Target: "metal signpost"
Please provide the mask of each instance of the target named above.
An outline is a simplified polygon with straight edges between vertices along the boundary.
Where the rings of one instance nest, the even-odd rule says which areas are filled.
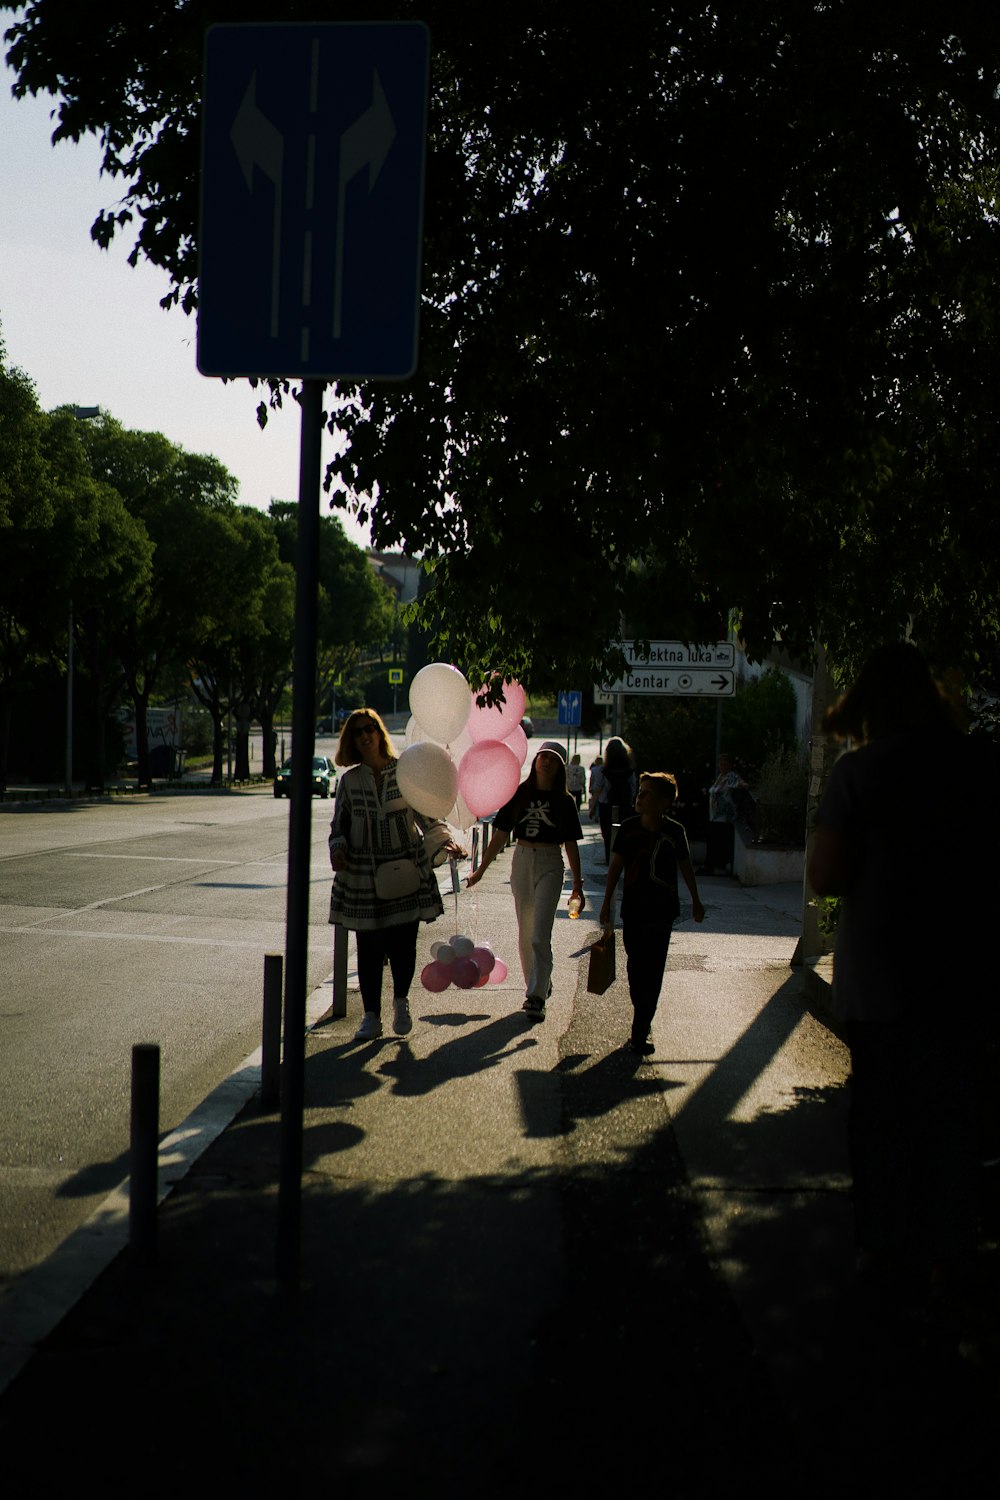
[[[313,692],[315,679],[323,389],[331,379],[406,379],[416,367],[429,51],[427,27],[417,22],[376,24],[216,25],[206,36],[200,233],[198,367],[205,375],[302,378],[292,733],[293,751],[286,926],[286,966],[277,1268],[282,1285],[297,1289],[300,1272],[302,1147],[311,811],[310,771],[314,748]]]

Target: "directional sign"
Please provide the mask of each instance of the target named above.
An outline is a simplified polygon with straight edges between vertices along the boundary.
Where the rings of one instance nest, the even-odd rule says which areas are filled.
[[[573,727],[579,727],[581,722],[582,698],[581,692],[573,690],[563,690],[558,693],[558,722],[560,726]]]
[[[637,667],[626,676],[609,685],[606,691],[624,694],[721,697],[735,695],[735,674],[733,670],[715,668],[665,669],[658,667]]]
[[[422,22],[383,24],[215,25],[206,36],[199,286],[198,367],[206,375],[293,376],[320,380],[344,378],[407,378],[416,365],[429,36]]]
[[[653,640],[641,649],[635,640],[627,640],[619,643],[629,666],[633,665],[669,668],[675,667],[692,668],[735,668],[735,647],[732,642],[724,641],[700,645],[676,641]]]

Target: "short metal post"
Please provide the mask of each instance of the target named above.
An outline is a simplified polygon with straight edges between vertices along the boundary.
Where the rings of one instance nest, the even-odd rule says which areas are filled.
[[[261,1104],[268,1109],[278,1105],[280,1098],[280,1076],[283,964],[283,954],[265,954],[262,1025]]]
[[[478,824],[472,828],[471,845],[471,869],[473,873],[479,868],[479,853],[480,833]]]
[[[334,1019],[347,1017],[347,987],[349,932],[339,924],[334,926],[334,962],[332,1007],[331,1014]]]
[[[137,1044],[132,1047],[129,1218],[129,1232],[131,1252],[138,1266],[149,1266],[155,1262],[157,1243],[157,1190],[159,1111],[160,1050],[156,1044]]]

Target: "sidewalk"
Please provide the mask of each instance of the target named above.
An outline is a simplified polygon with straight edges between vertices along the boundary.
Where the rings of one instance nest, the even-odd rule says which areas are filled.
[[[531,1026],[522,1013],[507,855],[460,904],[459,929],[490,942],[512,971],[505,985],[431,995],[414,985],[412,1035],[353,1044],[360,1003],[352,993],[347,1021],[322,1021],[308,1037],[300,1294],[283,1294],[274,1281],[279,1121],[252,1102],[201,1158],[160,1209],[159,1264],[143,1273],[121,1254],[0,1398],[0,1438],[12,1497],[51,1496],[95,1469],[104,1494],[202,1492],[303,1495],[339,1481],[346,1496],[480,1497],[632,1489],[651,1479],[667,1497],[723,1496],[759,1483],[790,1495],[968,1494],[993,1482],[995,1410],[974,1369],[926,1331],[876,1327],[854,1303],[843,1123],[846,1063],[841,1043],[803,1008],[800,978],[787,968],[799,925],[798,887],[741,889],[727,878],[700,881],[708,919],[677,926],[650,1064],[622,1050],[629,1010],[623,978],[602,998],[584,992],[591,921],[556,920],[554,991],[545,1023]],[[583,854],[590,918],[597,912],[605,874],[591,828]],[[454,900],[447,896],[444,920],[421,931],[421,950],[455,930]]]

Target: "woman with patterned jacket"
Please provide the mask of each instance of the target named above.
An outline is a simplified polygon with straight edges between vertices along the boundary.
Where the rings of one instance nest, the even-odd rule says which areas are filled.
[[[452,840],[446,823],[418,815],[403,798],[396,783],[396,755],[384,723],[376,712],[367,708],[354,711],[343,726],[334,763],[348,768],[339,780],[329,842],[331,865],[335,873],[328,920],[356,933],[359,983],[365,1013],[354,1039],[371,1040],[382,1036],[381,997],[384,963],[388,959],[393,981],[394,1006],[393,1029],[398,1036],[408,1034],[412,1027],[408,996],[415,969],[419,921],[434,921],[444,910],[432,865],[463,852]],[[380,897],[375,889],[378,865],[401,859],[412,861],[416,869],[415,889],[406,894]]]

